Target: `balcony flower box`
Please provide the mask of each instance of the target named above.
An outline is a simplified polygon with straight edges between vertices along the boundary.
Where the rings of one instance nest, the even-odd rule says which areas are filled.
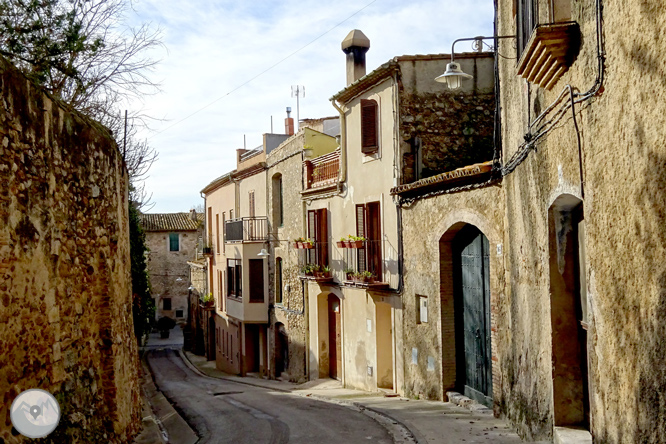
[[[337,241],[336,244],[338,248],[348,248],[345,245],[345,241]]]
[[[304,242],[302,242],[302,247],[300,248],[307,249],[312,249],[315,247],[314,242],[308,241]]]
[[[349,241],[347,242],[348,246],[347,248],[358,249],[364,248],[364,241],[360,240],[356,240],[358,241]]]

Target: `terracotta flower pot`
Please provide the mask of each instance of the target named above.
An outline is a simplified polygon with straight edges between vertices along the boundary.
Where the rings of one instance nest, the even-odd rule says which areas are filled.
[[[355,249],[363,248],[363,241],[350,241],[350,247],[348,248],[357,248]]]

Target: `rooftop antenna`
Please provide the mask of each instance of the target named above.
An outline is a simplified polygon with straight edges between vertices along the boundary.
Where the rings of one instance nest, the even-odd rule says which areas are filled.
[[[296,130],[297,132],[300,128],[300,111],[299,100],[300,96],[305,97],[305,87],[300,85],[292,85],[291,90],[292,88],[292,92],[291,96],[297,98],[297,113],[296,126]]]

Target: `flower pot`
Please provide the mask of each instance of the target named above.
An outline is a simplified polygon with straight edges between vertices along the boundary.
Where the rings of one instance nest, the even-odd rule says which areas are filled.
[[[358,249],[363,248],[363,241],[350,241],[349,244],[350,244],[349,248],[354,248]]]
[[[306,249],[313,249],[314,247],[314,243],[310,243],[307,242],[303,243],[303,248]]]
[[[293,242],[292,244],[294,249],[296,249],[300,248],[299,245],[299,243],[297,242]]]
[[[351,248],[351,241],[344,241],[342,242],[343,244],[343,248]]]
[[[346,276],[346,280],[349,281],[353,281],[353,274],[351,273],[347,273]]]
[[[337,247],[340,248],[346,248],[343,241],[340,241],[336,242]]]

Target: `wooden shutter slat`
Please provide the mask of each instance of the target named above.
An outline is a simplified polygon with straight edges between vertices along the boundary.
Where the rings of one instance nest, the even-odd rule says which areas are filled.
[[[318,234],[319,256],[319,262],[321,266],[328,266],[328,245],[327,241],[328,237],[327,228],[327,209],[323,208],[318,211],[318,219],[317,223],[318,227]]]
[[[377,102],[373,100],[361,100],[361,141],[362,153],[369,154],[377,151],[378,147],[378,137],[377,125],[378,127],[377,117],[378,111]]]
[[[361,237],[365,237],[366,229],[366,207],[363,203],[356,206],[356,226],[357,236]],[[366,249],[358,249],[357,252],[358,272],[366,271],[367,267],[366,254]]]

